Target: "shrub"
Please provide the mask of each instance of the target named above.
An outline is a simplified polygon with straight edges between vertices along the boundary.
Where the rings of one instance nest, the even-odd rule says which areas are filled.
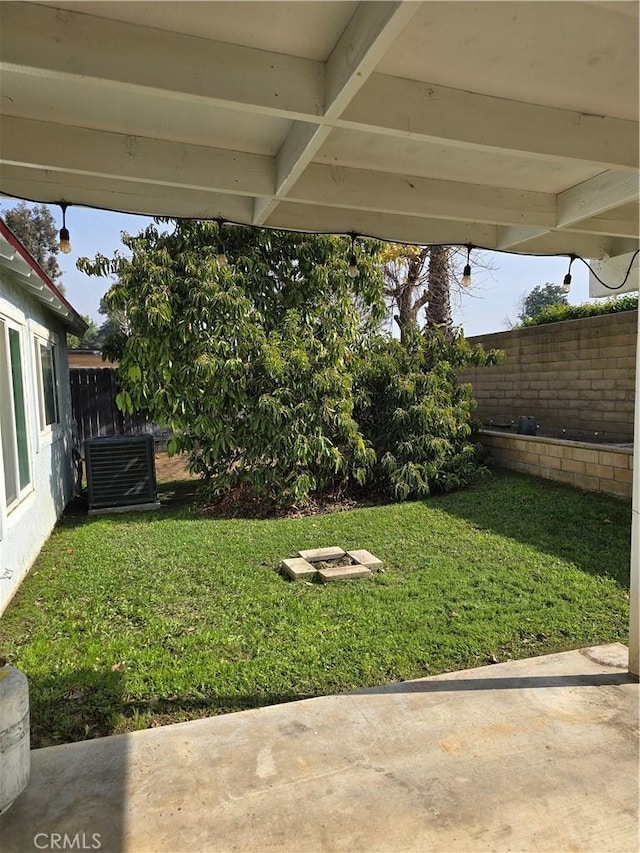
[[[353,481],[364,483],[374,455],[353,418],[352,371],[362,336],[370,325],[378,322],[383,306],[377,242],[362,240],[359,245],[359,277],[354,281],[347,275],[348,243],[344,238],[226,227],[224,239],[231,263],[218,262],[219,229],[216,223],[182,220],[167,234],[151,226],[135,237],[122,236],[132,256],[78,262],[87,274],[118,276],[104,300],[107,308],[126,317],[126,324],[106,343],[105,352],[118,357],[122,390],[116,402],[124,411],[148,410],[153,419],[172,428],[168,452],[188,451],[192,472],[202,475],[209,500],[235,495],[269,504],[305,504],[313,493],[345,488]]]
[[[472,347],[460,333],[448,338],[440,331],[425,334],[414,332],[404,346],[394,339],[378,336],[366,345],[356,383],[356,402],[354,415],[365,439],[371,443],[376,455],[371,475],[373,481],[395,499],[426,496],[434,491],[449,491],[470,484],[482,468],[472,434],[472,414],[475,406],[470,385],[458,383],[457,371],[469,364],[482,365],[497,363],[503,357],[498,351],[485,352],[480,346]]]
[[[631,295],[614,297],[603,302],[589,302],[574,306],[559,304],[550,306],[537,313],[533,318],[527,319],[514,328],[519,328],[583,318],[626,311],[637,310],[638,306],[638,297]]]

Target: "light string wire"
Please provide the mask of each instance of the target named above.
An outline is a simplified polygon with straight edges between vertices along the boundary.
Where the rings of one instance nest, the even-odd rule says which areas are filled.
[[[159,221],[172,219],[178,221],[196,220],[221,223],[257,230],[288,232],[321,236],[345,236],[354,242],[357,237],[405,246],[419,245],[428,247],[437,246],[494,252],[500,254],[523,257],[561,257],[581,261],[600,284],[609,291],[617,291],[624,287],[629,278],[634,263],[640,249],[634,251],[623,280],[617,285],[609,285],[600,278],[586,259],[576,253],[546,253],[520,252],[468,243],[454,242],[418,244],[414,242],[398,240],[389,240],[376,235],[358,231],[311,231],[303,229],[286,228],[264,225],[257,226],[219,217],[187,217],[186,216],[149,216]],[[89,204],[76,205],[84,208],[127,215],[150,215],[148,214],[139,214],[114,208],[105,208]],[[37,204],[44,203],[37,200],[5,193],[0,190],[0,194],[5,198]],[[47,203],[60,207],[61,201]],[[66,207],[71,207],[73,203],[65,202]]]

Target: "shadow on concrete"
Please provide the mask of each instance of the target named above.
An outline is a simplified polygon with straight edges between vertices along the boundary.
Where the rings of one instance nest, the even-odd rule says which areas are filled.
[[[635,683],[635,679],[626,672],[615,673],[547,676],[445,679],[403,682],[379,687],[349,691],[349,695],[369,695],[393,693],[426,693],[495,690],[551,689],[555,688],[616,686]]]
[[[127,738],[100,737],[111,733],[118,703],[122,701],[121,673],[81,670],[65,677],[29,678],[32,739],[30,783],[6,814],[0,817],[0,847],[4,853],[41,849],[69,849],[100,850],[118,853],[123,849],[126,811]],[[99,768],[98,784],[83,785],[80,780]],[[87,738],[97,738],[89,766],[85,747]],[[60,743],[74,739],[81,742]],[[50,734],[43,738],[43,729]],[[66,848],[62,840],[67,835]]]

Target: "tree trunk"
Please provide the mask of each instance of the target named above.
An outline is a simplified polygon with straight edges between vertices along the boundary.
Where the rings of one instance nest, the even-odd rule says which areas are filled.
[[[439,328],[447,335],[451,335],[453,330],[450,301],[449,285],[450,273],[450,251],[448,247],[442,246],[432,246],[429,251],[429,262],[427,296],[425,311],[427,329]]]
[[[395,318],[399,327],[401,344],[405,345],[409,329],[417,325],[417,313],[413,309],[413,295],[409,287],[402,288],[397,296],[397,307],[398,313]]]
[[[420,284],[424,266],[429,250],[424,247],[420,253],[409,258],[408,263],[406,278],[396,290],[396,299],[399,313],[394,317],[400,329],[400,338],[402,345],[406,344],[410,329],[418,329],[418,311],[425,305],[427,297],[426,290],[422,295],[416,296],[416,292]]]

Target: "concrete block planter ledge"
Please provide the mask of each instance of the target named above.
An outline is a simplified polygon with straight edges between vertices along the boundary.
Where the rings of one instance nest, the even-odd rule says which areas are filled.
[[[324,583],[333,581],[366,578],[372,577],[373,573],[384,570],[382,561],[368,551],[363,549],[354,550],[346,552],[341,548],[334,546],[322,548],[298,551],[296,557],[283,559],[280,564],[280,569],[292,580],[302,579],[311,580],[320,580]]]

